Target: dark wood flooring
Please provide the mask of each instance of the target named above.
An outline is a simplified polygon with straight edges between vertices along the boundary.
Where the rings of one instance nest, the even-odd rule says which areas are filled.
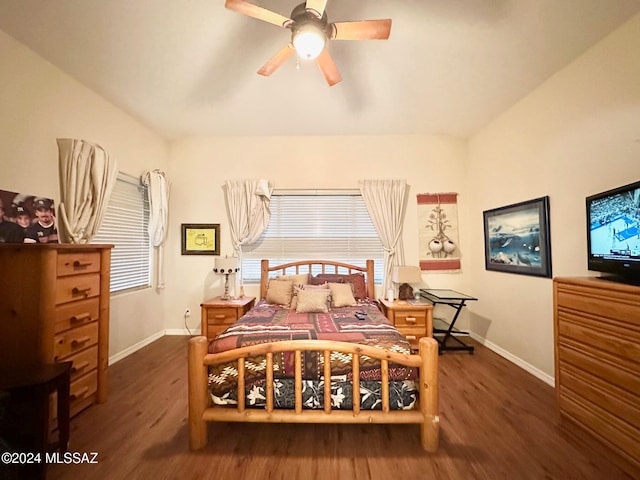
[[[85,479],[288,479],[509,479],[616,480],[630,478],[596,451],[576,443],[560,429],[555,409],[555,392],[551,387],[477,343],[475,354],[447,352],[440,357],[440,400],[441,434],[439,451],[432,455],[420,448],[418,427],[414,425],[351,425],[209,424],[209,445],[203,451],[191,452],[188,446],[187,417],[187,337],[165,336],[109,368],[110,396],[105,404],[93,406],[72,420],[70,452],[98,452],[97,464],[49,465],[49,480]]]

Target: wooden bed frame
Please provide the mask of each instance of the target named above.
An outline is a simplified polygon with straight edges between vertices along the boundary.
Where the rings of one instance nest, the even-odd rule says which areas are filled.
[[[190,446],[193,451],[205,447],[208,441],[207,422],[213,421],[234,422],[291,423],[334,423],[419,424],[422,448],[430,452],[436,452],[439,440],[438,391],[438,343],[432,338],[420,338],[418,355],[407,355],[358,344],[321,340],[299,340],[268,343],[239,348],[214,354],[207,354],[208,342],[205,336],[190,338],[188,356],[189,424]],[[334,410],[331,406],[330,381],[324,384],[324,410],[308,410],[302,408],[302,355],[303,351],[316,351],[324,355],[324,378],[331,377],[330,354],[336,352],[352,355],[352,371],[354,379],[360,378],[360,356],[365,355],[380,361],[382,376],[382,410],[360,410],[360,385],[356,381],[353,386],[353,406],[351,410]],[[208,390],[208,366],[233,361],[238,361],[238,391],[245,391],[245,358],[258,355],[266,355],[266,408],[247,408],[244,396],[238,394],[238,406],[211,405]],[[315,265],[314,272],[347,274],[364,272],[369,297],[375,298],[373,275],[373,260],[368,260],[365,268],[333,261],[302,261],[270,267],[267,260],[262,260],[261,298],[265,297],[269,278],[279,274],[290,275],[311,272]],[[391,410],[389,404],[389,362],[419,369],[419,396],[414,410]],[[280,352],[294,352],[295,364],[295,409],[275,409],[273,402],[273,355]]]

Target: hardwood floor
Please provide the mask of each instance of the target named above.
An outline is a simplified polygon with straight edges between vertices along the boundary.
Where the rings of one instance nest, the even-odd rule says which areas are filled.
[[[447,352],[440,357],[440,401],[441,429],[440,450],[435,454],[428,454],[420,448],[418,427],[414,425],[317,425],[209,424],[209,446],[202,451],[191,452],[188,446],[187,423],[187,337],[165,336],[109,368],[109,397],[105,404],[93,406],[72,420],[70,452],[98,452],[97,464],[71,465],[48,465],[48,479],[53,480],[90,478],[95,479],[380,479],[540,479],[613,480],[630,478],[596,451],[575,443],[560,430],[555,411],[555,393],[552,388],[496,354],[477,344],[475,354]]]

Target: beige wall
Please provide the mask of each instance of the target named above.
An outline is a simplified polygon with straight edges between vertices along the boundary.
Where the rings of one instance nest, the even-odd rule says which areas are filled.
[[[141,175],[145,170],[153,168],[168,168],[168,146],[160,137],[7,35],[0,31],[0,156],[2,164],[0,179],[0,189],[45,195],[59,202],[58,161],[56,139],[62,137],[79,138],[100,144],[114,158],[118,160],[120,170],[133,175]],[[165,328],[162,310],[163,295],[149,289],[138,293],[112,296],[111,308],[110,355],[115,355]]]
[[[418,236],[416,193],[449,191],[462,192],[467,142],[439,137],[413,136],[337,137],[249,137],[192,138],[172,144],[170,175],[173,183],[171,195],[171,225],[167,248],[169,273],[167,283],[167,328],[182,327],[185,307],[198,313],[201,300],[223,293],[222,279],[211,273],[214,256],[180,256],[180,223],[221,223],[221,254],[233,254],[221,185],[226,180],[268,178],[280,189],[303,188],[357,189],[359,179],[405,178],[410,186],[404,231],[406,261],[411,264],[418,264]],[[423,275],[424,282],[435,287],[441,285],[465,288],[465,273]],[[466,226],[461,224],[461,245],[465,255]],[[197,314],[188,321],[190,329],[199,326],[199,320]],[[257,294],[257,288],[247,287],[246,294]],[[460,203],[465,204],[465,196],[461,194]],[[464,256],[463,266],[469,262]]]
[[[508,355],[513,355],[538,369],[543,376],[553,376],[553,336],[552,281],[548,279],[484,271],[482,211],[547,195],[550,199],[553,276],[584,276],[589,274],[586,265],[586,238],[585,197],[607,189],[640,180],[640,39],[640,14],[550,79],[472,138],[469,147],[469,165],[465,190],[469,198],[466,224],[470,233],[471,281],[473,292],[481,299],[473,309],[474,315],[470,325],[474,332]]]

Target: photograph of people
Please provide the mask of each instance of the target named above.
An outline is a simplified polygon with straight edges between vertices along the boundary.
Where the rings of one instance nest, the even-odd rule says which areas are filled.
[[[17,224],[10,221],[5,211],[4,201],[0,197],[0,243],[22,243],[25,236],[23,229]]]
[[[53,203],[51,199],[43,198],[35,198],[33,201],[33,206],[36,215],[37,221],[32,224],[27,228],[24,240],[24,243],[58,243],[58,235],[55,223],[55,218],[53,210]]]
[[[26,229],[32,224],[32,216],[28,209],[21,205],[15,207],[15,221],[26,233]]]

